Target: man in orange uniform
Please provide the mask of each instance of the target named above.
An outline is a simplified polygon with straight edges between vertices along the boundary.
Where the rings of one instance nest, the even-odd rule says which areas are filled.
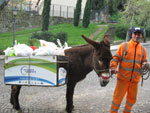
[[[123,43],[119,46],[119,48],[116,52],[116,53],[110,63],[110,66],[112,74],[116,73],[117,72],[117,80],[116,87],[114,93],[112,104],[110,111],[112,113],[118,113],[118,110],[123,99],[126,93],[127,93],[126,98],[126,102],[125,107],[123,113],[131,113],[132,107],[135,104],[137,95],[138,88],[138,84],[141,78],[141,76],[140,69],[145,67],[147,65],[145,65],[147,61],[147,52],[146,48],[142,47],[141,43],[140,45],[140,40],[141,40],[143,35],[143,31],[142,29],[138,27],[134,27],[131,31],[131,39],[129,42]],[[118,67],[118,71],[115,70],[117,70]]]

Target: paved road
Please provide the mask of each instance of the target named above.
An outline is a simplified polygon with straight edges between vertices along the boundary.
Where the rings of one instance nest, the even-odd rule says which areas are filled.
[[[95,72],[93,70],[92,72],[88,74],[87,78],[79,83],[77,85],[75,89],[74,100],[75,109],[72,113],[109,113],[110,106],[112,101],[113,93],[115,86],[116,80],[115,78],[111,79],[110,83],[105,87],[100,87],[98,78]],[[22,109],[22,113],[65,113],[65,107],[66,103],[65,98],[65,94],[66,86],[57,87],[36,87],[30,86],[32,87],[24,86],[26,87],[22,87],[20,95],[20,104]],[[137,101],[133,108],[133,109],[132,113],[150,113],[150,78],[146,81],[144,81],[144,85],[142,88],[140,85],[142,84],[139,84],[139,90]],[[17,113],[19,112],[14,110],[9,102],[10,96],[10,86],[7,86],[3,84],[4,69],[3,70],[4,61],[0,59],[0,109],[0,113]],[[120,113],[123,111],[124,103],[125,105],[125,100],[124,100],[121,105],[119,112]],[[150,48],[147,47],[148,51],[150,51]],[[147,56],[150,58],[150,55]]]

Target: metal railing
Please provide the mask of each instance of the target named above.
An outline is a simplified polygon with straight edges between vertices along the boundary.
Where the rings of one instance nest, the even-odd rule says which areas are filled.
[[[63,5],[55,4],[51,4],[50,15],[50,16],[54,16],[68,18],[73,18],[74,16],[74,11],[75,7],[71,6]],[[44,4],[43,1],[37,8],[38,15],[39,13],[41,16],[43,8]],[[83,18],[83,9],[81,13],[81,18]]]

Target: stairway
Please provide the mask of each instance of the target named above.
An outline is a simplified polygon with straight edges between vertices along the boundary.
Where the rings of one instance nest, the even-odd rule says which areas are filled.
[[[114,37],[115,29],[114,27],[111,27],[107,30],[106,34],[110,35],[109,36],[110,41],[113,42],[114,41]]]

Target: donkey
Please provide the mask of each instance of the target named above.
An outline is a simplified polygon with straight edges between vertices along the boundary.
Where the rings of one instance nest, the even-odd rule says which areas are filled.
[[[85,37],[83,34],[82,36],[88,43],[89,44],[74,47],[70,49],[65,50],[65,56],[68,56],[69,62],[69,66],[65,66],[65,65],[62,67],[68,68],[66,79],[67,83],[66,96],[66,111],[69,113],[71,113],[74,107],[73,103],[73,99],[74,89],[77,83],[85,78],[87,74],[93,70],[94,69],[100,79],[100,83],[102,87],[106,86],[107,85],[109,81],[109,77],[103,76],[104,73],[109,73],[109,65],[111,58],[112,60],[112,55],[110,49],[110,42],[108,36],[106,34],[101,42],[97,42]],[[11,88],[11,95],[10,102],[13,106],[14,109],[19,110],[20,108],[19,101],[18,97],[20,92],[21,86],[17,85],[12,85]]]

